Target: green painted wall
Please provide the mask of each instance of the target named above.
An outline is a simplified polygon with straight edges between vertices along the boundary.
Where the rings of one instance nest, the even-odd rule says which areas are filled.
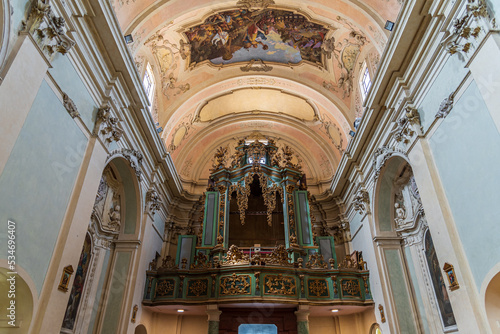
[[[411,306],[409,294],[405,284],[405,278],[399,253],[399,251],[394,249],[386,249],[384,251],[392,289],[394,299],[396,308],[396,312],[401,333],[410,334],[417,333],[417,330],[413,321],[413,314]]]
[[[453,57],[449,57],[430,89],[430,93],[426,95],[420,106],[419,111],[422,124],[425,132],[435,119],[435,115],[437,112],[442,101],[449,96],[451,92],[455,90],[467,73],[468,69],[464,68],[464,63],[457,56]]]
[[[154,217],[154,221],[153,222],[159,233],[163,236],[163,235],[165,228],[165,222],[158,213],[155,213]]]
[[[92,131],[94,126],[96,113],[98,109],[89,93],[68,57],[58,54],[51,63],[53,67],[48,70],[63,92],[65,92],[73,101],[76,105],[82,120],[90,131]]]
[[[500,261],[500,243],[498,239],[500,232],[500,227],[498,215],[495,209],[498,205],[498,196],[493,195],[498,193],[500,182],[500,136],[481,97],[476,84],[473,82],[456,103],[450,114],[443,121],[429,142],[433,155],[453,216],[457,228],[474,277],[478,292],[485,276],[494,265]]]
[[[102,292],[104,283],[108,270],[110,251],[106,250],[107,251],[101,250],[104,251],[104,258],[101,275],[100,274],[98,285],[96,292],[96,299],[95,299],[90,320],[90,324],[88,330],[88,334],[92,334],[94,329],[97,313],[100,308],[100,304],[102,301]]]
[[[391,217],[391,192],[393,185],[393,181],[396,175],[396,172],[400,164],[401,160],[397,159],[392,159],[388,161],[387,166],[381,177],[381,182],[378,195],[378,205],[377,203],[378,211],[378,219],[379,227],[380,231],[392,231],[393,225]]]
[[[125,291],[125,287],[128,280],[128,272],[130,263],[131,253],[129,252],[117,252],[111,280],[109,287],[110,287],[101,333],[110,334],[117,333],[118,323],[121,313],[121,308]]]
[[[431,333],[429,329],[428,323],[425,312],[425,309],[422,298],[421,291],[418,284],[418,280],[416,274],[416,270],[421,270],[420,267],[418,257],[415,261],[413,258],[410,249],[407,247],[405,247],[404,250],[407,261],[409,265],[408,266],[410,275],[413,285],[420,315],[420,317],[423,327],[425,333]],[[427,273],[423,273],[424,275]]]
[[[356,213],[350,223],[350,227],[351,235],[354,236],[354,235],[360,226],[362,225],[361,220],[362,216],[358,213]],[[356,236],[357,238],[357,235]]]
[[[37,290],[41,290],[52,254],[87,144],[87,139],[45,81],[43,81],[4,170],[0,177],[0,245],[6,245],[6,228],[8,219],[15,220],[17,239],[16,260],[29,274],[35,283]],[[0,256],[4,258],[8,255],[5,250]]]
[[[122,159],[114,159],[113,163],[121,176],[121,181],[123,185],[125,194],[125,225],[123,230],[125,234],[134,234],[135,232],[138,219],[137,212],[137,205],[138,207],[136,192],[136,184],[137,176],[132,173],[131,169],[126,161]]]

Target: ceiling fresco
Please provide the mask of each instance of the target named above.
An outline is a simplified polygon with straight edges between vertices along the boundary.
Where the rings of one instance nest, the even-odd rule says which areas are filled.
[[[124,34],[131,34],[134,42],[128,45],[142,79],[148,62],[153,71],[156,90],[151,112],[154,120],[163,130],[160,135],[180,175],[186,194],[197,196],[205,190],[213,153],[220,147],[232,147],[235,142],[256,134],[272,138],[278,143],[291,146],[300,158],[313,195],[320,194],[327,190],[343,154],[348,146],[355,119],[362,116],[364,109],[359,84],[361,68],[366,64],[373,79],[390,34],[383,29],[386,20],[395,21],[401,4],[398,0],[227,0],[222,1],[210,0],[112,0],[113,5]]]
[[[318,24],[310,22],[305,16],[290,11],[271,9],[257,10],[252,12],[246,9],[239,9],[230,11],[219,12],[207,18],[204,23],[191,28],[185,33],[191,46],[191,57],[189,61],[198,63],[208,60],[215,64],[228,64],[238,62],[247,62],[255,59],[272,62],[297,64],[303,60],[315,63],[321,63],[322,57],[322,48],[328,29]]]

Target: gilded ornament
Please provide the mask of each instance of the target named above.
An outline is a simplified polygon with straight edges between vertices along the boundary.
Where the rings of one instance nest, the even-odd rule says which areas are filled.
[[[308,281],[308,285],[309,295],[313,295],[317,297],[321,297],[321,296],[325,297],[329,297],[328,289],[327,286],[327,282],[326,280],[316,279],[309,279]],[[327,296],[324,296],[326,292]]]
[[[175,265],[175,259],[174,259],[169,255],[168,255],[163,259],[161,267],[158,269],[171,270],[175,270],[179,268]]]
[[[230,276],[225,276],[221,277],[220,282],[220,295],[242,295],[251,293],[251,277],[248,275],[237,275],[234,273]]]
[[[245,264],[249,264],[249,256],[245,254],[241,251],[239,249],[236,245],[231,245],[228,251],[227,250],[227,254],[224,258],[224,265],[234,265]]]
[[[190,268],[193,269],[209,269],[211,265],[209,261],[208,262],[208,257],[203,253],[202,252],[198,252],[194,259],[194,263],[191,264]]]
[[[173,295],[174,290],[175,286],[175,281],[171,279],[167,279],[169,280],[161,280],[158,284],[156,288],[156,295],[160,297]]]
[[[278,245],[271,253],[265,256],[264,260],[267,265],[289,266],[293,266],[293,265],[289,260],[289,254],[284,245]]]
[[[328,265],[327,264],[324,260],[323,255],[318,253],[314,253],[310,255],[309,256],[309,260],[310,261],[306,262],[306,267],[310,269],[328,269]]]
[[[343,295],[346,296],[346,295],[351,296],[360,297],[360,285],[358,280],[350,279],[341,279],[341,286]]]
[[[198,297],[203,295],[207,295],[207,280],[205,279],[201,279],[199,280],[192,280],[188,281],[188,290],[190,294],[195,296]]]
[[[265,294],[280,295],[285,295],[287,296],[296,294],[296,290],[295,277],[289,276],[284,276],[281,274],[276,275],[269,275],[265,276],[265,285],[267,288],[264,292]]]

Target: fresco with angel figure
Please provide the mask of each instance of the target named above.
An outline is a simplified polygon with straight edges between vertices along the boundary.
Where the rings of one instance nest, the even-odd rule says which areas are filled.
[[[321,63],[322,44],[328,31],[325,27],[309,21],[305,16],[288,11],[267,9],[252,12],[245,8],[217,13],[207,18],[204,23],[193,27],[185,32],[191,46],[191,62],[199,63],[209,59],[213,64],[228,64],[238,62],[246,62],[253,59],[281,63],[298,63],[303,60],[316,63]]]

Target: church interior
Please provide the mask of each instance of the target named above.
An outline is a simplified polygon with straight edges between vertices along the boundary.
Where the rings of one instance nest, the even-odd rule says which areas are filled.
[[[37,333],[46,334],[375,334],[500,333],[500,223],[494,210],[500,197],[500,37],[496,17],[500,2],[495,0],[0,0],[0,332],[6,334]]]

